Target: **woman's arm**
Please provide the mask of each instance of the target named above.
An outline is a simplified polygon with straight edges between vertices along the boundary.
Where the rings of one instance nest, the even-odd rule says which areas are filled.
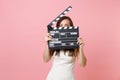
[[[53,50],[52,52],[48,47],[48,44],[44,52],[43,56],[43,60],[46,62],[47,62],[51,59],[51,55],[49,54],[52,54]]]
[[[48,48],[48,46],[47,42],[53,38],[49,35],[49,32],[45,38],[46,44],[46,48],[43,55],[43,60],[46,62],[48,62],[51,58],[52,55],[50,55],[54,52]]]
[[[84,54],[84,48],[83,50],[84,44],[84,43],[82,39],[83,38],[78,38],[78,41],[79,47],[77,52],[78,64],[79,62],[80,66],[85,67],[86,65],[87,60]]]

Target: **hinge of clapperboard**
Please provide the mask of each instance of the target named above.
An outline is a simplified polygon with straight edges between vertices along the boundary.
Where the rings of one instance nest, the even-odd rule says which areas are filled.
[[[54,24],[62,17],[72,9],[72,7],[70,5],[69,7],[65,9],[62,13],[51,22],[47,25],[48,29],[48,31],[53,29],[52,26]]]

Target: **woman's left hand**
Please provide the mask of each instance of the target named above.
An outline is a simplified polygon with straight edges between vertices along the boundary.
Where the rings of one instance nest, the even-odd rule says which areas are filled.
[[[78,37],[77,41],[78,39],[77,44],[82,47],[85,45],[85,44],[82,38],[80,37]]]

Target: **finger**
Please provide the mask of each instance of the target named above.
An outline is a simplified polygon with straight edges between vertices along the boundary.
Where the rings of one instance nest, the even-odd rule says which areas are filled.
[[[79,46],[80,45],[84,44],[80,39],[78,42]]]
[[[79,44],[78,40],[77,43],[78,44]]]
[[[53,36],[49,35],[50,38],[53,38],[51,37]]]
[[[47,36],[50,36],[50,33],[47,33]]]
[[[47,37],[51,38],[53,37],[49,34],[48,33]]]
[[[48,36],[49,34],[50,33],[45,34]]]
[[[47,35],[48,36],[50,36],[49,32]]]
[[[80,37],[79,38],[80,40],[84,40]]]
[[[47,38],[46,36],[45,41],[48,41],[53,39],[51,38]]]
[[[76,39],[79,40],[81,38],[79,37]]]

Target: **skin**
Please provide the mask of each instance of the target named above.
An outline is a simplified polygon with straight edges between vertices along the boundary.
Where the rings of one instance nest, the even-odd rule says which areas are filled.
[[[80,66],[85,67],[86,65],[86,61],[87,61],[85,56],[84,53],[84,49],[83,49],[85,44],[82,38],[78,37],[77,41],[78,39],[77,43],[78,43],[80,47],[74,51],[76,52],[74,53],[78,53],[77,54],[76,58],[78,59],[78,64],[79,62]],[[48,47],[47,41],[51,40],[52,39],[52,35],[51,37],[49,33],[48,32],[45,38],[46,44],[47,45],[43,55],[43,59],[46,63],[47,62],[51,59],[52,56],[50,56],[50,52],[51,52],[49,48]],[[69,27],[70,25],[70,23],[68,19],[64,19],[60,24],[61,27],[65,27],[65,26]]]

